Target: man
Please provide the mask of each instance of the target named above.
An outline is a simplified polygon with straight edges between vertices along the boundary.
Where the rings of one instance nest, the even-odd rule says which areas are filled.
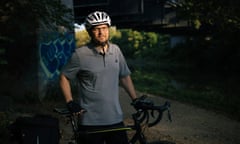
[[[123,126],[123,115],[119,101],[119,81],[132,100],[138,99],[137,98],[134,87],[130,75],[130,71],[119,47],[116,45],[109,42],[109,28],[111,25],[111,20],[107,13],[98,11],[97,11],[90,14],[86,17],[85,24],[87,31],[91,38],[91,43],[76,49],[69,61],[63,68],[60,77],[60,85],[68,107],[71,112],[75,114],[81,115],[80,127],[81,131],[114,127]],[[128,144],[127,136],[125,131],[116,131],[114,132],[107,132],[94,134],[90,134],[86,136],[81,136],[81,143],[86,144]],[[79,104],[76,104],[73,100],[71,89],[70,80],[76,78],[78,79],[79,85]]]

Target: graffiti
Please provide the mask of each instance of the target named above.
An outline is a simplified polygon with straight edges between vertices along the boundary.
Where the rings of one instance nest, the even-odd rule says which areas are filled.
[[[75,48],[75,45],[74,38],[72,35],[71,38],[64,38],[60,37],[53,41],[50,41],[46,43],[40,43],[39,51],[40,59],[40,66],[45,76],[48,80],[54,80],[59,74],[62,67],[67,61],[68,59],[71,55]]]

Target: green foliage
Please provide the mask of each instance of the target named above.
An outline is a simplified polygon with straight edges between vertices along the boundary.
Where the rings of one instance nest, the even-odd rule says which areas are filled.
[[[209,72],[218,74],[231,75],[235,73],[239,73],[240,69],[238,65],[240,60],[240,50],[238,46],[239,45],[240,37],[239,33],[240,29],[240,11],[239,7],[240,1],[232,0],[227,1],[211,0],[205,1],[187,0],[179,1],[176,8],[177,12],[176,13],[179,20],[187,20],[191,26],[195,28],[196,33],[188,37],[186,43],[179,44],[175,48],[169,49],[161,49],[160,53],[164,54],[159,57],[159,55],[154,55],[155,50],[152,55],[149,50],[147,55],[149,55],[152,57],[158,58],[162,60],[163,57],[167,58],[166,60],[179,65],[186,65],[186,67],[190,67],[202,72]]]
[[[111,27],[110,30],[110,39],[113,43],[117,43],[120,47],[125,56],[129,59],[145,59],[158,60],[162,57],[163,57],[167,56],[169,45],[169,35],[161,35],[157,33],[151,32],[140,32],[135,30],[129,29],[123,29],[117,30],[116,27]],[[81,47],[80,46],[85,44],[90,41],[90,38],[86,30],[82,30],[84,31],[79,31],[75,32],[75,36],[76,42],[77,47]]]
[[[8,1],[4,0],[0,2],[0,27],[5,29],[2,29],[0,37],[4,37],[2,38],[7,39],[13,40],[21,37],[15,33],[17,32],[18,34],[25,35],[35,32],[39,25],[43,25],[49,29],[57,29],[57,26],[61,25],[67,27],[72,27],[72,21],[73,19],[72,10],[68,8],[58,0],[50,0],[52,1],[44,0],[16,0]]]
[[[90,40],[90,36],[89,36],[87,31],[85,30],[81,30],[83,31],[79,31],[75,32],[75,39],[76,43],[75,41],[76,45],[77,48],[89,42]]]
[[[220,111],[234,118],[239,119],[238,115],[240,114],[239,100],[238,96],[239,78],[235,77],[232,73],[233,68],[237,68],[236,66],[238,61],[232,57],[238,53],[235,49],[238,49],[232,45],[235,43],[231,33],[224,42],[223,38],[220,42],[216,35],[207,40],[205,36],[191,37],[187,38],[185,42],[177,45],[173,48],[169,48],[169,36],[151,32],[139,32],[129,29],[119,30],[122,36],[117,38],[113,37],[112,41],[119,44],[123,51],[131,70],[133,71],[132,76],[136,89],[142,92],[160,95],[171,99],[175,99],[182,102],[188,103],[209,109]],[[227,51],[223,48],[229,46]],[[226,67],[226,71],[224,70],[222,66]],[[231,73],[224,73],[227,71]]]
[[[135,30],[129,29],[123,29],[119,30],[122,36],[114,37],[110,40],[120,45],[120,47],[127,58],[142,59],[152,59],[156,60],[162,56],[166,55],[165,54],[165,50],[169,47],[169,36],[167,35],[161,35],[157,33],[151,32],[140,32]]]
[[[148,93],[157,95],[182,102],[195,105],[204,108],[209,109],[223,113],[232,118],[239,120],[240,108],[239,104],[240,100],[238,96],[238,92],[234,93],[234,89],[238,89],[236,84],[235,88],[231,87],[233,91],[229,94],[229,88],[227,88],[224,82],[214,80],[213,77],[204,76],[198,75],[194,76],[194,73],[188,73],[184,74],[182,73],[172,74],[167,71],[161,70],[161,68],[158,68],[158,72],[154,70],[150,72],[143,69],[141,71],[137,70],[133,72],[132,77],[133,81],[135,85],[136,89],[144,93]]]
[[[177,8],[178,12],[178,15],[180,19],[184,18],[185,19],[190,20],[192,21],[195,28],[200,28],[201,26],[208,25],[213,26],[219,30],[220,31],[233,31],[236,29],[240,30],[240,13],[239,6],[240,2],[235,0],[222,1],[216,0],[200,1],[190,0],[186,0],[182,2],[181,2],[180,6]]]
[[[47,26],[51,26],[53,22],[57,25],[61,25],[72,28],[73,14],[73,13],[71,9],[66,7],[64,4],[62,4],[60,0],[50,0],[52,1],[46,0],[36,0],[33,2],[30,0],[31,2],[32,3],[28,3],[32,6],[32,11],[33,11],[35,16],[40,20],[44,22]]]
[[[137,89],[141,90],[141,92],[144,92],[154,94],[162,94],[161,92],[171,91],[172,87],[173,88],[170,84],[170,80],[168,74],[163,72],[156,73],[154,72],[150,72],[140,71],[136,70],[132,75],[133,80],[135,83]]]
[[[123,29],[122,31],[121,29],[121,37],[114,37],[110,40],[117,44],[121,45],[121,48],[123,52],[126,56],[126,57],[133,58],[134,58],[139,48],[141,41],[142,43],[143,37],[140,32],[132,30],[127,29]]]

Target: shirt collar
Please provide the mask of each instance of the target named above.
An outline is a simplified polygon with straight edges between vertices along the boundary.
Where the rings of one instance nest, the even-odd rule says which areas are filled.
[[[94,43],[90,42],[88,46],[89,46],[89,48],[93,50],[95,53],[100,54],[99,50],[98,52]],[[105,50],[105,54],[107,54],[111,53],[111,43],[110,42],[106,43],[108,44],[108,48],[106,52]]]

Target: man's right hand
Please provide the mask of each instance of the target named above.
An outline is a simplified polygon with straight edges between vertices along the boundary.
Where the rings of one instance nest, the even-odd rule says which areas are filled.
[[[87,111],[83,108],[77,103],[73,101],[71,101],[67,103],[67,107],[69,111],[73,114],[81,114]]]

